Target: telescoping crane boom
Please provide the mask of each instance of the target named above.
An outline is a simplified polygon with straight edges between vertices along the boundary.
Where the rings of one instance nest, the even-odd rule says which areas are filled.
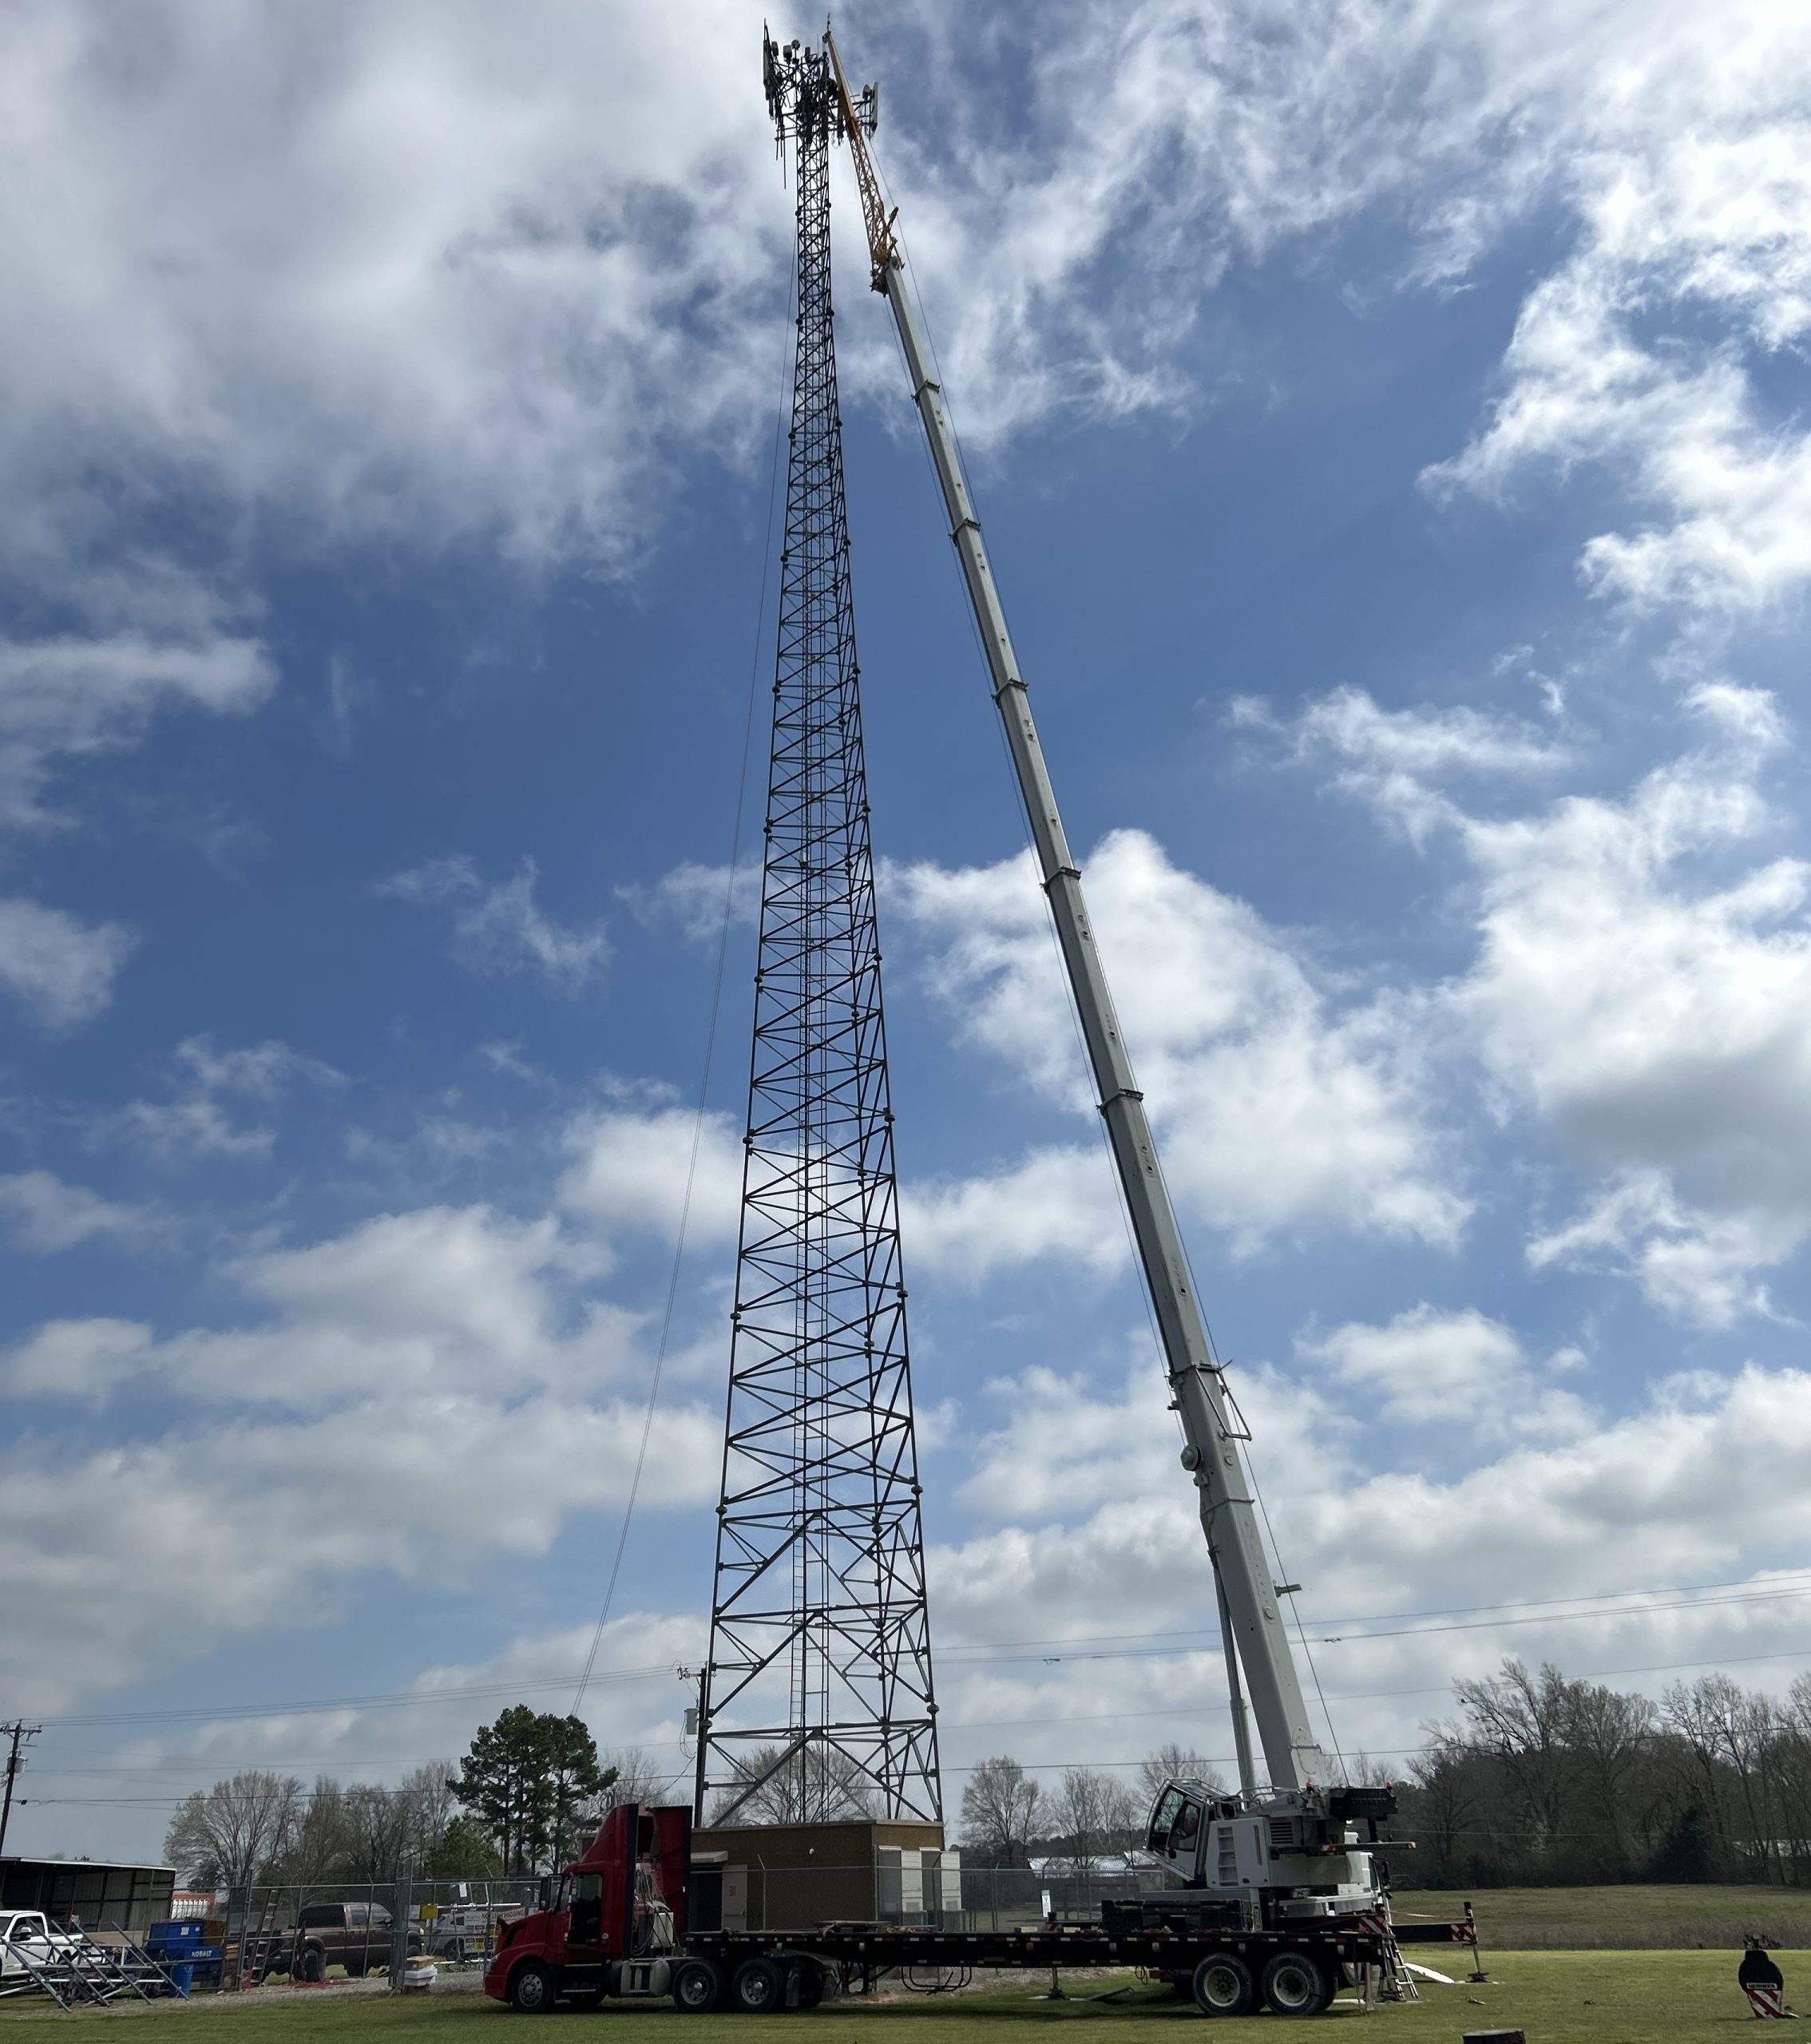
[[[1322,1911],[1369,1903],[1375,1896],[1370,1864],[1349,1823],[1387,1816],[1394,1803],[1388,1791],[1341,1787],[1314,1736],[1262,1542],[1240,1442],[1246,1437],[1213,1353],[1147,1118],[1114,1008],[1002,605],[921,323],[909,291],[893,211],[886,208],[866,142],[877,118],[877,88],[852,94],[832,37],[824,36],[836,83],[842,135],[851,147],[877,292],[885,295],[894,317],[986,660],[1092,1072],[1184,1438],[1181,1460],[1197,1485],[1199,1514],[1215,1574],[1240,1750],[1242,1796],[1219,1800],[1199,1785],[1171,1784],[1153,1810],[1150,1840],[1188,1884],[1234,1890],[1270,1910],[1281,1895],[1320,1896]],[[1246,1745],[1237,1674],[1242,1667],[1262,1748],[1269,1792],[1261,1795]],[[767,42],[770,84],[789,53]]]

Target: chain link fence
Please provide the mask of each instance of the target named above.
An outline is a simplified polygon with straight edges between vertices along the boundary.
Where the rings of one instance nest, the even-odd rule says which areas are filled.
[[[306,1982],[386,1974],[397,1956],[429,1958],[439,1968],[482,1970],[494,1951],[499,1924],[541,1905],[546,1877],[525,1876],[470,1880],[417,1879],[393,1883],[260,1884],[219,1892],[196,1943],[219,1955],[217,1968],[197,1967],[196,1983],[235,1989],[276,1977]],[[1041,1923],[1052,1915],[1060,1920],[1096,1919],[1103,1900],[1161,1889],[1166,1883],[1162,1870],[1064,1872],[962,1867],[959,1923],[945,1909],[939,1919],[945,1927],[997,1931]]]
[[[1159,1891],[1174,1884],[1173,1878],[1158,1868],[1119,1871],[1040,1872],[1033,1869],[974,1868],[964,1864],[961,1872],[961,1902],[965,1927],[991,1931],[1039,1923],[1052,1914],[1060,1919],[1096,1918],[1104,1899]]]
[[[422,1956],[442,1967],[481,1968],[494,1950],[498,1924],[537,1906],[543,1884],[539,1876],[522,1876],[466,1880],[416,1878],[393,1883],[261,1884],[220,1891],[205,1927],[204,1945],[220,1952],[221,1984],[235,1987],[275,1975],[303,1981],[386,1972],[396,1955]]]

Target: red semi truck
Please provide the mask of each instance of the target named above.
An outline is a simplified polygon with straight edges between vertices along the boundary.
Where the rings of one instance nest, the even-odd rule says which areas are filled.
[[[1099,1920],[977,1931],[843,1921],[759,1931],[723,1927],[721,1864],[693,1861],[690,1809],[623,1805],[610,1812],[586,1854],[550,1884],[547,1906],[500,1927],[497,1949],[485,1976],[485,1992],[523,2014],[547,2011],[560,2000],[664,1999],[689,2014],[726,2009],[752,2014],[813,2007],[838,1993],[869,1991],[886,1973],[927,1975],[969,1970],[1139,1967],[1191,1988],[1204,2014],[1244,2014],[1262,2006],[1280,2015],[1317,2015],[1367,1967],[1386,1981],[1400,1976],[1399,1942],[1473,1942],[1469,1904],[1462,1923],[1391,1926],[1386,1913],[1367,1913],[1252,1928],[1230,1903],[1194,1890],[1103,1903]]]

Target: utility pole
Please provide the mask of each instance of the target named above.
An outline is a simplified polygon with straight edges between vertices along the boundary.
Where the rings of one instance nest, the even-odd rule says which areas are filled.
[[[14,1797],[15,1780],[22,1764],[22,1747],[25,1742],[40,1734],[42,1726],[26,1725],[17,1720],[9,1725],[0,1725],[0,1735],[10,1739],[10,1749],[6,1765],[3,1803],[0,1801],[0,1853],[3,1852]]]

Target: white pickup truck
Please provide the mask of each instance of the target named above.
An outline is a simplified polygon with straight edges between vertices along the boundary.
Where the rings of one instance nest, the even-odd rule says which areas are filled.
[[[69,1947],[73,1941],[50,1924],[42,1911],[0,1910],[0,1992],[15,1992],[34,1983],[30,1961],[41,1967]]]

